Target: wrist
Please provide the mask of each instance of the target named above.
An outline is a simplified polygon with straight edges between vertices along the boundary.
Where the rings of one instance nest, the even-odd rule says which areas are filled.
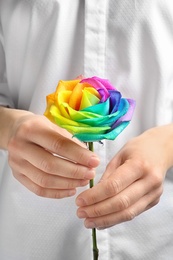
[[[163,153],[162,154],[164,163],[165,161],[165,166],[166,170],[167,170],[172,167],[173,167],[173,124],[169,124],[167,125],[160,126],[150,129],[149,132],[151,129],[152,133],[152,136],[156,138],[158,143],[160,143],[160,145],[163,149],[162,148]]]
[[[0,123],[1,121],[0,128],[0,149],[8,150],[7,149],[9,140],[12,135],[13,130],[15,126],[15,125],[21,117],[31,114],[33,113],[24,110],[20,110],[3,107],[0,107]]]

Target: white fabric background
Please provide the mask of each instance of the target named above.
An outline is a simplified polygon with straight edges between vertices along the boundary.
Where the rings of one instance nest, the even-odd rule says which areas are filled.
[[[54,91],[59,79],[71,79],[80,74],[87,76],[95,75],[108,78],[121,91],[124,96],[134,98],[137,103],[135,114],[131,124],[114,142],[107,141],[100,150],[100,145],[96,144],[96,151],[102,157],[102,162],[97,172],[97,180],[101,176],[107,163],[116,151],[130,138],[153,126],[172,122],[173,114],[173,6],[172,0],[91,0],[14,0],[0,0],[0,104],[22,109],[28,109],[36,113],[43,114],[45,107],[45,96]],[[38,197],[27,190],[14,179],[8,166],[6,154],[0,153],[0,162],[0,260],[68,260],[92,260],[91,243],[91,231],[84,228],[82,222],[76,216],[75,198],[59,200],[52,200]],[[173,216],[173,178],[170,172],[165,181],[165,189],[160,204],[130,222],[118,225],[110,229],[98,232],[98,237],[100,252],[100,260],[166,260],[172,260],[173,246],[172,240],[173,234],[172,224]]]

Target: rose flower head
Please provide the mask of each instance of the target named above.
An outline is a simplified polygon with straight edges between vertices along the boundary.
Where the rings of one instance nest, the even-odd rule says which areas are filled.
[[[124,129],[129,123],[132,117],[135,106],[135,100],[123,98],[121,94],[107,79],[103,79],[95,76],[90,78],[78,79],[67,81],[60,80],[55,92],[47,96],[47,107],[44,115],[60,127],[64,128],[81,141],[88,142],[100,141],[104,139],[114,140]]]

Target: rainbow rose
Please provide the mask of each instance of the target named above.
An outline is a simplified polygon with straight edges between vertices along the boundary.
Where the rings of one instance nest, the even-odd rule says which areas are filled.
[[[82,141],[87,142],[101,141],[103,139],[114,140],[124,129],[129,123],[132,117],[135,106],[135,101],[131,99],[122,98],[121,93],[114,87],[111,84],[107,79],[103,79],[95,76],[94,77],[67,81],[60,80],[55,92],[47,96],[47,107],[44,115],[56,124],[72,133],[72,135]]]

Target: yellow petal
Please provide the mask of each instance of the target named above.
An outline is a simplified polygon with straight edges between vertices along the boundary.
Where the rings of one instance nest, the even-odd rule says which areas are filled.
[[[75,87],[80,81],[81,80],[76,79],[78,80],[72,80],[66,81],[60,80],[57,86],[56,90],[56,94],[62,91],[66,90],[70,90],[72,91]]]
[[[78,83],[73,90],[73,91],[70,98],[69,103],[70,107],[71,107],[76,110],[79,110],[81,100],[82,96],[82,91],[84,87],[84,85],[80,83]]]
[[[99,93],[95,88],[91,87],[87,87],[86,90],[90,92],[90,93],[94,95],[98,98],[100,99],[101,97]]]
[[[79,127],[80,126],[86,126],[86,124],[80,123],[74,121],[69,119],[62,116],[59,109],[54,105],[53,104],[50,108],[50,112],[52,116],[54,119],[55,123],[59,125],[59,126],[66,125],[70,125]]]
[[[68,113],[68,109],[67,111],[66,107],[65,103],[66,105],[69,101],[70,96],[72,92],[73,91],[67,90],[63,91],[62,91],[58,94],[57,99],[55,103],[56,107],[57,105],[59,109],[61,112],[62,116],[69,118],[70,118],[69,114]]]
[[[50,108],[54,102],[55,93],[51,93],[53,94],[49,94],[46,98],[47,102],[47,106],[45,111],[44,114],[49,120],[54,121],[52,116],[50,112]]]
[[[88,86],[91,86],[87,83],[78,83],[73,90],[69,101],[69,104],[73,109],[78,110],[79,110],[80,105],[83,93],[83,89]]]
[[[99,103],[100,99],[89,91],[88,92],[88,88],[86,88],[83,90],[83,94],[80,106],[80,110],[85,109],[83,108],[89,107],[95,105]]]

